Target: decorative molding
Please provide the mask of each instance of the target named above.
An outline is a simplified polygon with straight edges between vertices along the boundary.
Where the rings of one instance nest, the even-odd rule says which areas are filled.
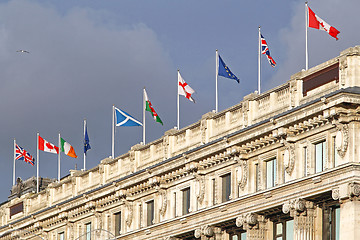
[[[336,188],[332,189],[332,198],[335,200],[339,200],[340,198],[340,192],[339,188]]]
[[[199,203],[201,204],[203,202],[205,194],[205,182],[204,178],[206,177],[196,174],[195,175],[196,181],[198,185],[197,190],[196,197]]]
[[[159,211],[161,215],[161,216],[165,216],[165,215],[167,208],[167,191],[163,189],[161,189],[160,188],[159,193],[161,200],[161,205]]]
[[[210,237],[214,236],[214,231],[213,227],[212,227],[208,225],[204,225],[206,226],[202,226],[199,228],[195,229],[194,233],[194,237],[196,238],[200,238],[202,236]]]
[[[347,124],[343,124],[339,126],[338,125],[337,130],[338,130],[336,134],[335,143],[336,148],[337,152],[342,159],[344,157],[348,147],[349,141],[349,131],[348,126]]]
[[[351,182],[353,183],[349,183],[348,191],[349,193],[350,198],[357,197],[359,197],[360,193],[360,184],[356,182]]]
[[[287,146],[284,152],[284,165],[286,173],[290,175],[292,174],[295,164],[295,145],[292,143]]]
[[[248,175],[248,162],[245,160],[240,160],[240,169],[238,169],[237,173],[238,180],[238,184],[241,190],[244,190],[247,183]]]
[[[133,206],[130,202],[126,201],[125,204],[126,211],[125,212],[125,221],[128,227],[130,227],[132,222],[133,216]]]

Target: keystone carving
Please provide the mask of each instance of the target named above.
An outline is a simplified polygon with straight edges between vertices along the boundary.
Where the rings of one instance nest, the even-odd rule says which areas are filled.
[[[338,129],[335,140],[336,149],[339,156],[343,158],[344,157],[348,147],[349,141],[349,132],[348,125],[340,125],[340,126],[336,128]]]

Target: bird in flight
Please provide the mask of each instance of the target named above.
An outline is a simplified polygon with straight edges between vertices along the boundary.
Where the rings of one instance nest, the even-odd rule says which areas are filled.
[[[31,53],[25,50],[17,50],[16,52],[29,53]]]

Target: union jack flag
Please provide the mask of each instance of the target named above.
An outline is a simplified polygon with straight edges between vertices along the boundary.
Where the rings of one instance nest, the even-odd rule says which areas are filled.
[[[262,34],[261,35],[261,53],[266,55],[267,58],[271,66],[274,67],[276,66],[276,62],[274,60],[270,55],[270,53],[267,43]]]
[[[34,165],[34,161],[35,161],[33,157],[25,150],[21,147],[16,144],[15,149],[16,149],[15,152],[15,160],[21,160],[26,162],[32,165],[32,166]]]

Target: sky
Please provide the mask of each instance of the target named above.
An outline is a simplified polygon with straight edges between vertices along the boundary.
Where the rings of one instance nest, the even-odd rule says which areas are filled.
[[[193,94],[196,104],[182,97],[180,101],[180,129],[197,121],[205,114],[215,109],[215,52],[217,48],[223,60],[240,80],[239,84],[233,80],[219,77],[219,112],[237,104],[247,95],[257,90],[258,56],[258,26],[267,42],[272,56],[277,63],[275,68],[270,67],[264,55],[261,59],[261,93],[289,80],[291,76],[305,68],[305,1],[290,0],[265,1],[207,0],[188,1],[150,0],[13,0],[7,1],[1,0],[0,5],[0,158],[2,165],[0,171],[1,185],[0,202],[7,201],[13,181],[13,140],[36,158],[36,134],[57,145],[58,134],[73,146],[79,158],[75,159],[61,154],[61,177],[68,175],[70,169],[83,169],[83,120],[87,120],[88,132],[92,149],[88,151],[86,169],[92,168],[111,155],[112,105],[116,106],[142,121],[142,90],[145,86],[148,96],[164,125],[155,122],[150,114],[146,112],[146,144],[163,136],[166,131],[176,126],[177,110],[177,72],[178,68],[184,80],[197,92]],[[309,68],[337,56],[346,49],[360,44],[360,22],[358,16],[359,0],[313,0],[308,4],[316,14],[340,31],[338,42],[325,32],[314,29],[308,29],[309,53]],[[116,127],[115,156],[127,153],[132,146],[142,141],[142,127]],[[57,178],[57,154],[39,152],[40,177]],[[21,161],[16,161],[16,176],[24,180],[36,175],[36,167]],[[31,53],[16,52],[21,49]]]

